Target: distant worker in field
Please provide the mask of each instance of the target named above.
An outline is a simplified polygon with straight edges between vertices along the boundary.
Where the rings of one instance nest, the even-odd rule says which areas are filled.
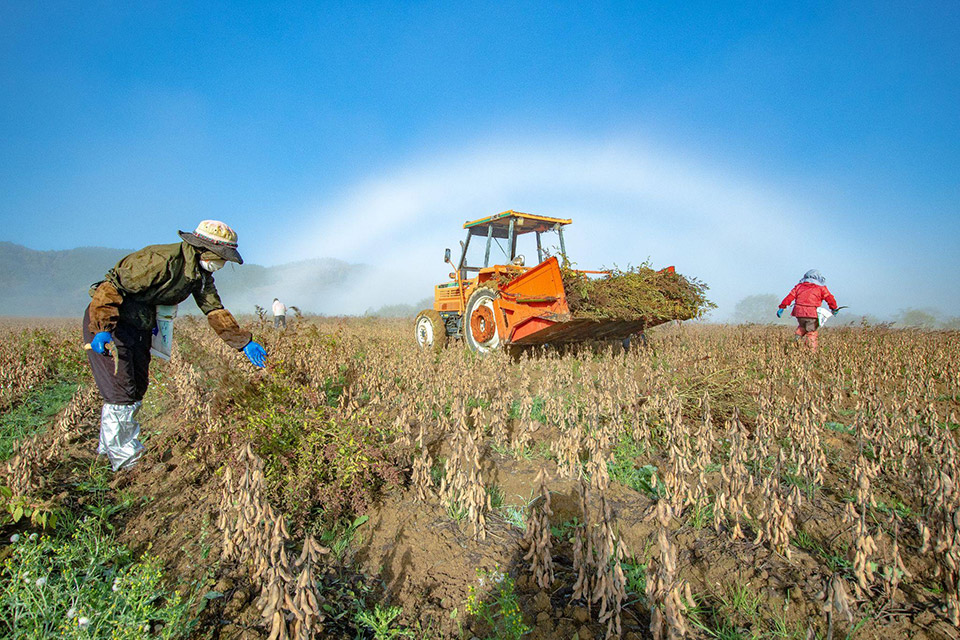
[[[274,328],[278,328],[282,325],[283,329],[286,329],[286,307],[278,298],[274,298],[272,305],[272,312],[274,316]]]
[[[624,353],[629,352],[631,348],[632,338],[635,337],[637,338],[641,347],[646,348],[648,345],[648,341],[644,331],[642,330],[635,334],[627,337],[622,340],[622,346]]]
[[[822,302],[826,301],[832,314],[836,315],[839,310],[835,298],[826,286],[824,277],[817,269],[811,269],[805,273],[801,280],[780,303],[777,313],[777,318],[781,317],[785,308],[794,302],[792,314],[797,320],[796,339],[799,343],[805,340],[810,349],[815,352],[818,347],[818,331],[820,324],[818,312]]]
[[[140,429],[137,415],[148,386],[151,340],[157,326],[157,305],[177,305],[191,295],[215,332],[228,345],[243,352],[256,367],[264,367],[266,352],[223,306],[212,275],[228,261],[243,264],[237,248],[237,234],[227,225],[218,221],[206,220],[201,222],[193,233],[179,231],[182,242],[148,246],[121,259],[90,291],[92,299],[84,314],[83,325],[84,340],[88,343],[88,359],[98,388],[105,402],[102,409],[98,453],[107,455],[114,471],[133,466],[145,450],[139,439]]]

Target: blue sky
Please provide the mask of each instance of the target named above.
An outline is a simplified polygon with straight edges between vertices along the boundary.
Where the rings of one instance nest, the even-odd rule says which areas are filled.
[[[132,247],[175,240],[174,228],[190,228],[201,218],[221,218],[237,228],[246,260],[263,264],[330,256],[401,272],[407,288],[370,289],[379,300],[425,297],[448,270],[436,257],[462,239],[461,222],[508,208],[575,217],[567,246],[584,268],[652,260],[707,280],[723,310],[748,293],[784,293],[810,266],[823,269],[836,295],[860,313],[884,313],[908,306],[930,306],[960,314],[960,41],[960,6],[956,3],[685,3],[587,3],[314,3],[42,3],[0,2],[0,238],[43,250],[95,245]]]

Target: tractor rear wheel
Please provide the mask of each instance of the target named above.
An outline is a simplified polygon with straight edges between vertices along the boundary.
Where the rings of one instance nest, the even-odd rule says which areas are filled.
[[[445,324],[439,313],[431,308],[420,312],[416,318],[415,323],[415,338],[421,350],[437,352],[442,351],[448,341]]]
[[[463,321],[463,332],[467,345],[472,351],[483,354],[496,350],[501,346],[503,339],[499,334],[495,318],[498,308],[495,302],[499,297],[499,292],[493,288],[482,287],[475,290],[471,295],[467,303]]]

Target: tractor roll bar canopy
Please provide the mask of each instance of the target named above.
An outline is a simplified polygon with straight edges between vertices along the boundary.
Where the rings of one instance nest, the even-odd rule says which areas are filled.
[[[465,279],[467,272],[477,272],[482,267],[466,265],[467,250],[473,236],[487,237],[483,268],[488,267],[490,262],[490,252],[493,239],[506,239],[509,252],[508,260],[512,261],[516,256],[516,240],[519,235],[536,232],[538,262],[542,262],[543,258],[540,234],[555,230],[558,234],[562,253],[565,257],[565,250],[562,227],[573,222],[569,219],[562,219],[508,210],[503,212],[477,220],[465,222],[464,228],[468,230],[466,241],[462,243],[463,247],[459,268]]]
[[[478,235],[487,236],[491,228],[493,237],[503,239],[508,237],[511,223],[513,223],[514,230],[517,235],[534,232],[543,232],[556,230],[561,226],[571,224],[572,220],[568,219],[560,219],[508,210],[485,218],[465,223],[464,228],[469,230],[471,235]]]

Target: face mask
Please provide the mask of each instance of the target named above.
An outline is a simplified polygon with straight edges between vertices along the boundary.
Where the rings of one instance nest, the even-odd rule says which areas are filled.
[[[225,264],[225,260],[221,259],[211,260],[207,260],[201,259],[199,262],[202,269],[208,272],[212,273],[222,268]]]

